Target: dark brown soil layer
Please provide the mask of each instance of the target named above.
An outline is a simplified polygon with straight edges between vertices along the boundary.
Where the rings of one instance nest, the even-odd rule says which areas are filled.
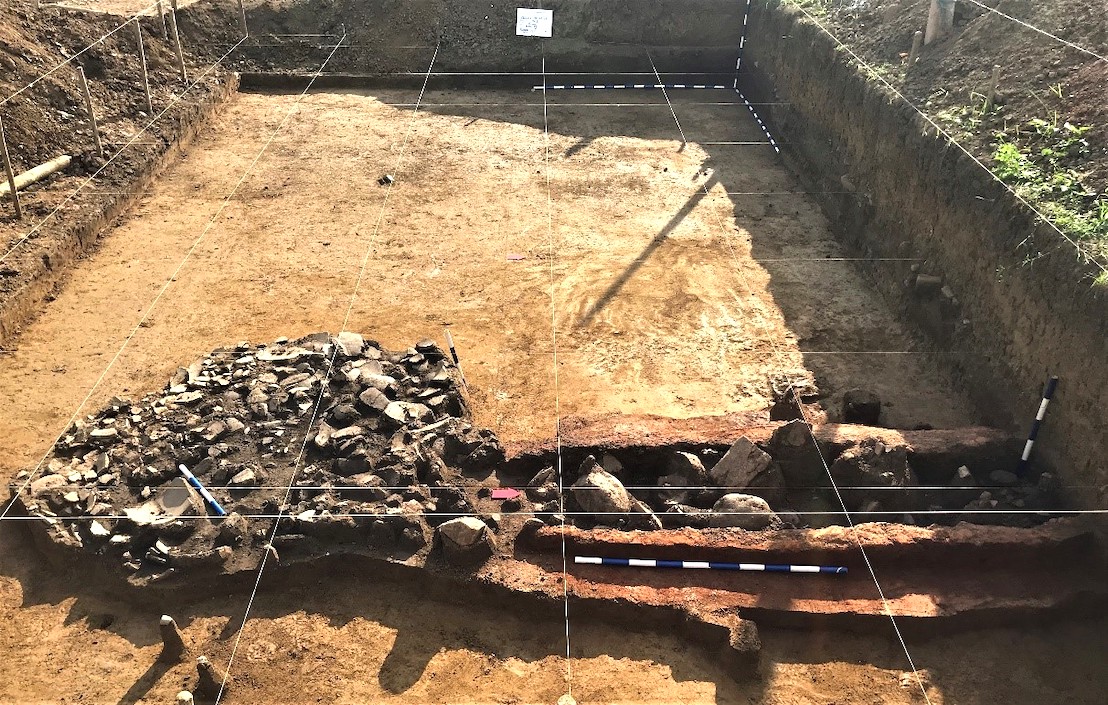
[[[930,333],[934,348],[978,403],[987,423],[1025,434],[1038,407],[1044,383],[1052,374],[1062,379],[1032,456],[1032,467],[1057,471],[1074,502],[1086,507],[1102,507],[1108,480],[1108,425],[1103,423],[1106,369],[1090,362],[1108,357],[1106,289],[1093,283],[1099,270],[1019,202],[983,168],[942,138],[909,106],[869,77],[830,37],[793,6],[755,4],[744,87],[752,99],[784,101],[760,110],[785,146],[787,160],[821,200],[845,244],[872,263],[861,266],[908,318]],[[1039,53],[1019,50],[1030,40],[1012,25],[1002,34],[994,19],[983,16],[969,21],[959,39],[928,48],[923,63],[912,71],[906,86],[920,90],[942,70],[946,80],[960,80],[972,46],[999,60],[1008,52],[1031,60],[1004,64],[1014,71],[1030,71],[1047,59]],[[927,103],[909,89],[908,97],[932,114],[944,106],[931,95]],[[1022,111],[1029,103],[1008,85],[1005,105]],[[872,39],[892,35],[879,28],[862,45],[860,51],[886,46]],[[997,33],[992,43],[974,33],[979,25]],[[940,284],[929,290],[921,281]],[[1050,46],[1040,37],[1035,47]]]
[[[66,153],[74,160],[63,172],[20,192],[23,219],[17,220],[6,202],[0,220],[0,349],[10,345],[22,326],[35,316],[61,281],[67,268],[94,247],[101,231],[127,210],[156,174],[184,148],[212,113],[238,86],[224,68],[187,54],[188,84],[181,81],[171,43],[162,39],[160,24],[153,18],[141,19],[154,111],[151,115],[143,94],[134,28],[117,16],[45,6],[36,12],[29,1],[15,0],[0,27],[0,63],[5,69],[0,77],[0,113],[3,117],[14,170],[18,173]],[[105,155],[101,156],[96,148],[75,69],[82,66],[88,79]],[[59,64],[89,46],[72,61]]]

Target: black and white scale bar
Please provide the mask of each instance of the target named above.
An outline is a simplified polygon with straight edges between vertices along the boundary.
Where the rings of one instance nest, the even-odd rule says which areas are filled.
[[[845,574],[849,571],[844,566],[832,566],[781,564],[736,563],[705,561],[691,561],[651,559],[619,558],[574,556],[575,564],[585,564],[630,567],[693,569],[758,572],[807,573]]]
[[[663,90],[689,89],[712,90],[729,90],[733,88],[723,85],[693,84],[567,84],[563,85],[551,85],[545,86],[546,90],[616,90],[621,89],[636,90]],[[544,86],[534,86],[532,91],[543,90]]]
[[[1042,399],[1018,465],[1017,474],[1022,475],[1028,466],[1031,453],[1038,434],[1044,421],[1048,406],[1056,390],[1059,381],[1058,377],[1052,376],[1047,382]]]

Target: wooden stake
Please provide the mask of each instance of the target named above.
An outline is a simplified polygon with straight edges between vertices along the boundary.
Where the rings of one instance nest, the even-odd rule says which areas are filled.
[[[98,126],[94,111],[90,89],[82,66],[77,66],[76,68],[85,99],[86,107],[92,130],[96,149],[102,157],[104,152],[99,133]]]
[[[141,25],[138,18],[134,18],[134,23],[137,47],[141,65],[141,72],[145,96],[148,108],[148,114],[153,115],[153,110],[151,92],[149,82],[147,63],[145,55],[143,38],[142,37]]]
[[[179,70],[182,82],[187,82],[187,74],[184,61],[183,50],[178,29],[176,18],[177,4],[176,0],[170,0],[171,7],[169,14],[170,33],[174,42],[178,61]]]
[[[913,41],[908,60],[908,69],[910,70],[918,60],[923,45],[924,37],[924,31],[916,31],[913,36]]]
[[[249,36],[245,7],[244,6],[244,0],[238,0],[238,3],[240,11],[241,23],[243,35],[244,38]]]
[[[181,635],[174,619],[168,615],[162,615],[159,621],[159,629],[163,644],[163,648],[158,658],[161,662],[174,663],[179,662],[188,649]]]
[[[994,65],[987,93],[985,108],[985,112],[989,112],[993,109],[995,100],[996,92],[999,85],[1001,68],[999,65]]]
[[[6,137],[2,117],[0,117],[0,150],[2,153],[5,168],[8,181],[16,219],[21,219],[22,215],[18,192],[16,187],[14,171],[11,164],[10,157],[6,142]]]
[[[953,31],[955,0],[931,0],[931,4],[925,34],[925,44],[930,44],[934,41],[947,37]]]
[[[156,0],[156,9],[161,23],[163,34],[163,39],[168,40],[169,36],[167,20],[164,11],[162,0]]]

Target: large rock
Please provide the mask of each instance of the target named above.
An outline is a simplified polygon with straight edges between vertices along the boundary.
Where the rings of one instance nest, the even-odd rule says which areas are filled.
[[[692,453],[676,451],[667,459],[667,474],[684,476],[690,484],[697,485],[704,484],[707,474],[702,462],[699,457]]]
[[[871,391],[862,389],[851,389],[844,393],[842,405],[842,419],[843,423],[861,424],[874,426],[878,425],[881,411],[881,402],[878,396]]]
[[[347,357],[355,357],[360,355],[365,345],[364,337],[357,333],[346,331],[339,333],[336,337],[335,342],[342,354]]]
[[[416,403],[398,401],[394,401],[387,405],[383,412],[385,416],[393,420],[397,423],[403,425],[419,420],[426,419],[432,415],[431,409],[422,404]]]
[[[669,506],[688,503],[690,481],[683,475],[671,474],[661,476],[658,480],[658,488],[653,491],[656,505],[665,508]]]
[[[715,484],[729,490],[741,490],[761,496],[770,501],[779,501],[784,498],[785,488],[785,481],[778,467],[770,456],[747,438],[741,436],[717,464],[708,471],[708,477]]]
[[[37,497],[43,495],[53,490],[58,490],[68,485],[67,478],[59,474],[48,474],[34,480],[30,484],[30,495]]]
[[[740,528],[748,530],[759,530],[773,527],[779,525],[780,521],[767,502],[762,498],[747,494],[737,493],[731,493],[720,498],[713,507],[709,523],[713,527]]]
[[[496,545],[492,533],[484,522],[477,517],[467,516],[450,520],[440,524],[437,530],[447,561],[455,565],[470,565],[487,560],[495,551]]]
[[[558,486],[556,483],[557,478],[553,467],[547,467],[537,473],[530,481],[525,491],[529,499],[536,502],[546,502],[558,497]]]
[[[797,420],[789,422],[775,430],[767,445],[767,449],[779,468],[785,484],[790,489],[794,489],[831,486],[827,473],[827,468],[816,444],[809,428],[804,422]]]
[[[629,514],[621,525],[621,528],[625,528],[631,530],[657,530],[663,528],[663,524],[647,504],[632,497],[631,504],[631,509]]]
[[[907,448],[903,446],[887,447],[879,441],[868,440],[860,444],[847,449],[831,464],[831,474],[839,488],[860,487],[873,487],[879,489],[861,490],[843,493],[848,509],[855,510],[874,502],[888,509],[909,509],[913,503],[913,495],[906,489],[918,485],[917,480],[907,461]],[[902,488],[904,492],[897,492],[893,488]]]
[[[615,514],[624,514],[630,511],[632,506],[632,498],[619,480],[601,468],[593,456],[588,456],[581,467],[581,477],[571,487],[572,496],[585,512],[598,514],[594,518],[598,523],[615,524],[619,518]]]

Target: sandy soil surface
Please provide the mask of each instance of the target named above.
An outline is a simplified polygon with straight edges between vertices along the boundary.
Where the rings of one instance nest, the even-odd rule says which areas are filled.
[[[286,587],[277,570],[268,577],[235,655],[230,703],[554,703],[566,689],[563,624],[538,621],[483,605],[450,605],[417,599],[408,589],[347,576],[321,575],[318,585]],[[894,639],[825,632],[762,630],[764,679],[737,682],[719,667],[713,653],[669,634],[636,631],[580,620],[572,622],[572,691],[580,703],[824,705],[912,704],[925,702]],[[0,701],[19,705],[77,703],[169,703],[180,688],[193,685],[196,671],[191,664],[163,666],[156,661],[160,646],[156,624],[159,611],[97,596],[73,597],[80,575],[36,567],[35,554],[22,546],[5,546],[0,561],[0,611],[5,617],[0,646],[6,656],[0,669]],[[1046,629],[1024,626],[925,641],[908,639],[933,705],[1021,705],[1048,702],[1103,703],[1104,619],[1080,625],[1062,624]],[[227,663],[245,604],[245,594],[173,607],[193,654],[206,654],[217,663]]]
[[[726,195],[797,189],[765,146],[699,146],[696,141],[758,141],[759,134],[740,106],[698,106],[706,94],[680,96],[676,109],[690,143],[682,150],[673,117],[658,95],[620,96],[649,106],[601,107],[567,94],[550,111],[549,192],[540,95],[430,91],[426,110],[411,120],[415,92],[317,94],[301,103],[244,180],[242,175],[294,105],[294,96],[242,95],[111,235],[21,338],[0,372],[0,399],[12,413],[0,419],[5,474],[36,461],[100,375],[166,281],[177,276],[91,398],[94,405],[116,393],[136,394],[158,387],[176,365],[220,344],[342,327],[378,334],[389,347],[407,344],[452,323],[480,421],[512,439],[549,435],[557,414],[629,411],[684,415],[764,408],[771,374],[813,374],[831,393],[862,382],[879,388],[903,423],[961,424],[972,416],[957,395],[915,356],[880,356],[887,368],[862,355],[807,355],[800,351],[906,350],[912,342],[847,264],[793,260],[839,253],[820,214],[804,197]],[[284,590],[269,577],[236,654],[234,698],[240,702],[553,702],[566,686],[561,624],[536,624],[492,609],[408,602],[402,589],[337,578],[325,588]],[[5,664],[0,700],[7,702],[162,702],[191,681],[192,667],[158,668],[154,613],[83,593],[77,577],[46,570],[7,523],[0,534]],[[905,664],[895,642],[803,633],[767,635],[768,680],[735,684],[704,652],[673,637],[574,623],[573,689],[580,702],[914,702],[919,696],[899,683]],[[1061,627],[1028,643],[991,635],[987,656],[975,636],[957,644],[954,664],[944,645],[923,645],[937,703],[951,690],[951,702],[1039,702],[1061,688],[1092,688],[1090,677],[1059,677],[1060,668],[1024,669],[1019,678],[982,688],[969,671],[1013,665],[993,644],[1012,643],[1013,656],[1068,664],[1069,673],[1096,673],[1096,629]],[[246,594],[175,607],[197,652],[227,662]],[[558,384],[554,386],[552,315],[557,328]],[[392,192],[375,184],[384,172],[398,176]],[[1094,691],[1080,690],[1069,700],[1095,702]],[[354,306],[350,297],[366,260]]]
[[[386,346],[403,347],[451,323],[480,421],[509,439],[549,436],[558,402],[563,415],[616,411],[683,416],[761,409],[768,405],[770,377],[814,375],[834,409],[836,395],[855,385],[871,386],[887,400],[890,425],[965,425],[973,415],[920,355],[844,354],[911,350],[912,340],[848,263],[811,260],[840,254],[820,211],[803,196],[727,196],[727,192],[793,191],[797,187],[766,146],[698,146],[695,141],[758,141],[761,135],[740,105],[693,105],[719,96],[702,92],[678,98],[677,111],[691,144],[682,150],[673,118],[660,95],[626,94],[620,102],[650,101],[648,106],[557,105],[550,108],[550,192],[545,179],[540,94],[428,92],[426,110],[409,119],[415,91],[374,95],[324,93],[295,104],[295,96],[241,95],[183,160],[165,176],[20,339],[0,372],[0,398],[23,412],[0,420],[6,438],[0,462],[11,470],[36,460],[92,387],[166,281],[177,275],[92,396],[92,406],[118,393],[135,395],[159,387],[176,366],[222,344],[345,327],[379,336]],[[557,387],[553,379],[552,282],[560,368]],[[291,109],[295,111],[245,179],[241,177]],[[399,178],[391,193],[375,181],[389,171]]]

